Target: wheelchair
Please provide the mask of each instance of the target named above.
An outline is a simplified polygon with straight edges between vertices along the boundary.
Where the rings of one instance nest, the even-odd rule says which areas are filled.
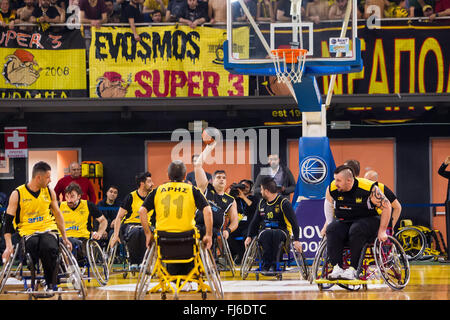
[[[97,241],[91,238],[87,240],[86,245],[86,257],[83,257],[78,263],[81,268],[82,272],[83,279],[90,281],[92,279],[91,275],[91,271],[94,278],[100,286],[104,286],[108,283],[109,277],[108,259],[106,254]],[[87,273],[85,276],[85,271]]]
[[[363,247],[358,266],[355,280],[328,280],[328,274],[332,272],[333,267],[328,260],[326,236],[320,243],[312,265],[310,283],[315,282],[321,291],[329,289],[337,284],[339,286],[350,291],[356,291],[360,289],[367,290],[368,284],[378,284],[385,283],[394,290],[401,290],[408,284],[410,277],[410,269],[408,260],[402,247],[398,241],[392,236],[388,236],[387,241],[381,242],[377,239],[372,243],[368,243]],[[350,266],[350,255],[349,248],[345,246],[343,254],[343,268],[345,269]]]
[[[25,242],[22,238],[14,247],[14,252],[8,261],[3,266],[0,272],[0,294],[28,294],[29,300],[43,298],[50,298],[56,295],[60,301],[63,294],[77,294],[79,298],[84,300],[87,295],[87,289],[83,280],[81,272],[77,262],[72,254],[60,240],[59,243],[59,254],[57,260],[57,265],[54,277],[56,277],[58,285],[56,290],[52,292],[41,290],[38,288],[44,288],[45,283],[42,266],[40,260],[36,263],[32,260],[31,255],[25,252]],[[7,282],[10,276],[23,281],[24,290],[6,290]]]
[[[223,234],[220,230],[216,232],[216,237],[213,238],[213,244],[211,249],[213,253],[213,256],[218,267],[220,271],[230,271],[233,278],[236,272],[236,268],[227,239],[223,238]]]
[[[439,230],[432,230],[427,227],[418,225],[417,226],[413,225],[411,220],[407,219],[400,221],[399,231],[395,234],[395,238],[400,242],[410,261],[415,260],[425,260],[432,259],[436,260],[440,257],[446,258],[447,247],[446,246],[442,234]]]
[[[160,291],[162,300],[167,300],[167,294],[174,294],[174,299],[178,299],[179,295],[183,288],[191,282],[197,284],[197,288],[194,293],[201,293],[202,300],[207,298],[207,292],[212,292],[216,299],[223,299],[223,290],[220,276],[211,251],[204,248],[201,242],[198,231],[195,229],[190,231],[179,233],[172,233],[155,230],[153,243],[146,251],[142,265],[139,273],[135,291],[135,300],[142,300],[147,293],[156,293]],[[177,265],[191,263],[192,269],[185,274],[179,275],[171,274],[168,270],[170,266]],[[156,279],[154,286],[150,288],[152,279]],[[208,283],[205,282],[205,277]]]
[[[298,273],[300,279],[308,280],[309,274],[309,269],[306,263],[306,261],[302,253],[297,252],[294,248],[292,242],[288,236],[285,238],[289,240],[283,242],[277,253],[276,268],[275,272],[269,273],[262,271],[262,257],[263,249],[260,244],[259,241],[260,232],[258,236],[254,238],[245,250],[241,265],[240,275],[243,280],[247,278],[249,273],[254,273],[257,281],[259,280],[260,274],[267,275],[274,275],[278,280],[282,280],[284,273]]]
[[[123,278],[126,279],[130,273],[134,278],[139,271],[139,269],[131,268],[130,259],[130,255],[127,243],[124,238],[120,235],[121,243],[116,243],[112,248],[109,241],[106,250],[107,269],[109,274],[115,274],[122,273]],[[115,263],[120,265],[122,267],[114,268]],[[143,228],[140,226],[135,226],[138,228]]]

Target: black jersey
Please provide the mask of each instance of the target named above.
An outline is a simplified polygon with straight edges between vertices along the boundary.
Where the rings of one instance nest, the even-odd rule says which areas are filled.
[[[257,207],[257,209],[250,224],[248,232],[248,237],[255,237],[258,233],[259,229],[264,228],[280,229],[284,230],[293,237],[294,241],[299,240],[299,226],[292,206],[288,200],[280,195],[276,195],[278,196],[272,201],[268,203],[265,199],[261,199]]]
[[[346,192],[342,192],[338,191],[334,180],[329,187],[330,196],[334,199],[334,213],[336,217],[341,220],[352,220],[364,217],[373,216],[377,216],[378,214],[375,206],[370,202],[370,195],[373,188],[376,184],[374,181],[362,178],[355,178],[353,186],[351,190]]]
[[[207,187],[204,194],[211,208],[213,215],[213,227],[220,229],[224,222],[225,216],[227,215],[230,208],[235,198],[225,192],[223,195],[218,194],[212,185],[212,184],[208,183]],[[196,217],[196,225],[204,225],[203,214],[197,210]]]

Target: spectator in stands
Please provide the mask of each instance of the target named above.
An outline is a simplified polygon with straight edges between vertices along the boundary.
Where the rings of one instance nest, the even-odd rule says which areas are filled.
[[[327,20],[328,18],[329,5],[328,0],[314,0],[314,1],[307,4],[306,11],[306,15],[307,19],[314,22],[315,23],[319,23],[320,21]]]
[[[60,23],[61,19],[60,14],[56,8],[50,5],[50,0],[41,0],[39,6],[35,8],[29,21],[33,23],[38,23],[43,31],[48,29],[51,23]]]
[[[257,9],[256,20],[259,21],[267,21],[274,22],[276,21],[277,1],[275,0],[258,0],[257,5]]]
[[[434,10],[432,6],[430,5],[425,5],[422,9],[423,16],[428,17],[430,17],[434,12]]]
[[[107,17],[106,6],[104,0],[79,0],[80,16],[80,23],[90,25],[88,26],[83,26],[84,34],[86,45],[86,51],[87,57],[89,56],[91,39],[91,27],[100,28],[101,24],[106,23],[107,21]]]
[[[15,24],[29,23],[31,22],[30,20],[33,12],[35,8],[35,0],[25,0],[24,4],[26,4],[24,6],[18,9],[17,8]],[[28,27],[22,26],[18,29],[25,31],[32,31],[33,26]]]
[[[119,23],[120,21],[120,16],[118,12],[114,9],[114,4],[113,0],[105,0],[106,11],[107,15],[107,23]]]
[[[424,10],[424,6],[429,5],[433,11],[434,0],[408,0],[409,9],[409,16],[412,17],[420,17],[425,16]]]
[[[213,24],[222,23],[226,23],[227,19],[226,17],[227,13],[226,5],[226,1],[220,0],[209,0],[208,5],[208,15],[210,19],[210,23]]]
[[[348,0],[335,0],[337,1],[333,4],[331,6],[329,10],[328,17],[329,20],[340,20],[344,18],[348,2]]]
[[[294,192],[296,186],[296,182],[291,171],[285,166],[280,163],[280,159],[278,154],[272,154],[268,156],[268,161],[269,167],[262,168],[260,173],[257,177],[255,181],[255,195],[260,196],[261,192],[261,182],[264,177],[267,176],[273,177],[279,189],[279,193],[284,196],[288,196]]]
[[[401,18],[408,17],[409,14],[405,7],[406,7],[406,0],[390,0],[389,5],[386,9],[385,16],[387,18]]]
[[[69,167],[70,174],[60,179],[57,183],[54,189],[57,197],[57,200],[60,201],[60,195],[63,195],[62,200],[66,199],[65,198],[65,188],[72,182],[76,182],[81,188],[83,192],[81,199],[88,200],[95,203],[97,198],[95,192],[92,182],[87,178],[81,176],[81,168],[80,164],[76,162],[72,162]]]
[[[450,16],[450,0],[435,0],[434,13],[429,16],[430,20],[431,21],[432,21],[437,17]]]
[[[90,24],[91,27],[99,28],[102,24],[107,22],[107,13],[106,9],[105,0],[80,0],[80,20],[82,24]],[[85,29],[88,30],[88,28]]]
[[[11,9],[10,2],[10,0],[1,0],[0,9],[0,25],[2,28],[6,28],[13,29],[16,18],[16,10]]]
[[[156,23],[161,23],[162,21],[162,16],[163,16],[161,11],[157,10],[155,10],[151,15],[151,22]]]
[[[235,21],[247,21],[248,19],[243,10],[239,2],[238,3],[237,1],[232,3],[232,7],[231,8],[233,17]],[[253,17],[256,17],[257,13],[257,5],[256,0],[243,0],[246,5],[249,11]]]
[[[187,25],[194,29],[198,26],[203,24],[209,21],[208,12],[208,4],[204,2],[198,2],[198,0],[187,0],[188,5],[183,11],[179,19],[180,23]]]
[[[276,20],[279,21],[291,22],[292,21],[292,17],[290,12],[291,6],[291,1],[289,0],[280,0],[277,2],[276,11]],[[305,10],[303,6],[301,8],[301,14],[303,18],[305,15]]]
[[[64,0],[50,0],[50,5],[56,8],[58,11],[60,15],[60,19],[59,23],[64,23],[66,20],[66,10]]]
[[[187,1],[185,0],[170,0],[167,9],[165,18],[165,22],[178,22],[181,15],[184,11],[187,6]]]
[[[136,23],[141,23],[145,22],[144,17],[145,16],[141,13],[140,6],[143,2],[143,0],[131,0],[129,4],[125,9],[125,11],[124,15],[121,19],[127,19],[120,22],[128,22],[133,33],[135,41],[140,42],[141,38],[137,32],[136,27]]]
[[[386,0],[366,0],[364,7],[364,12],[363,16],[366,20],[367,19],[371,16],[375,15],[376,16],[380,19],[385,17],[385,16],[384,12],[388,5],[388,1]]]
[[[142,12],[145,13],[149,13],[152,17],[154,12],[158,11],[163,15],[165,16],[167,5],[168,7],[168,0],[145,0],[143,4],[143,8]]]
[[[105,194],[105,198],[98,203],[97,206],[102,213],[106,218],[108,222],[106,231],[103,237],[109,239],[113,232],[115,219],[117,215],[118,210],[120,206],[120,202],[118,200],[118,194],[119,190],[117,186],[111,185],[107,190]],[[94,230],[97,226],[94,220]]]

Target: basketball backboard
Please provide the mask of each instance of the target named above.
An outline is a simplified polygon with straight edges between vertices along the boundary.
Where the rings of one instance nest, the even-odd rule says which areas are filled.
[[[340,0],[336,2],[334,11],[340,14],[342,18],[317,22],[315,18],[308,17],[306,13],[314,13],[315,6],[328,5],[328,0],[316,0],[306,3],[296,0],[280,0],[272,3],[279,3],[278,20],[276,9],[274,15],[276,22],[271,22],[270,18],[264,16],[263,11],[268,12],[266,8],[259,7],[266,1],[242,0],[227,0],[227,42],[224,47],[225,53],[225,68],[237,71],[256,69],[247,74],[275,74],[270,65],[274,63],[270,56],[272,50],[280,48],[299,48],[308,50],[306,57],[305,72],[315,75],[352,72],[361,67],[360,49],[357,37],[357,19],[356,12],[357,0]],[[287,13],[280,17],[280,9],[283,3]]]

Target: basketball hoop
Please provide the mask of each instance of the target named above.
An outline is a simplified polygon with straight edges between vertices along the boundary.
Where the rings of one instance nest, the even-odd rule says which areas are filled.
[[[281,83],[281,82],[286,83],[288,82],[297,83],[301,82],[303,72],[306,59],[307,50],[305,49],[281,48],[283,49],[278,49],[272,50],[272,59],[274,64],[278,82]],[[288,68],[288,64],[290,64],[290,68]]]

